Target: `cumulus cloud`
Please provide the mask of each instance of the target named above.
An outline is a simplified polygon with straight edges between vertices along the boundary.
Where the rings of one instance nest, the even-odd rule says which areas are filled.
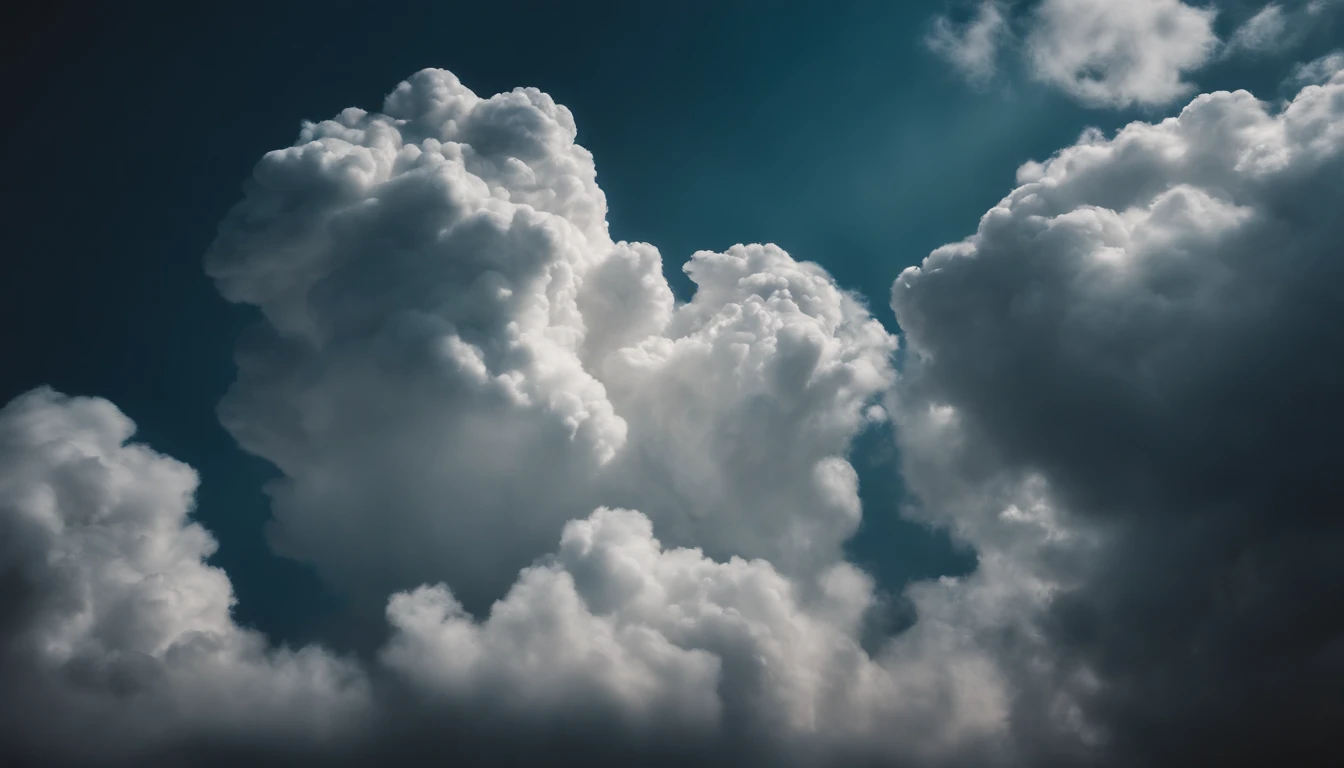
[[[187,518],[198,477],[189,467],[128,441],[134,425],[109,402],[36,390],[0,409],[0,626],[0,702],[6,724],[0,755],[45,763],[134,762],[188,738],[203,742],[235,740],[285,745],[338,746],[364,724],[368,685],[359,667],[313,646],[296,651],[269,647],[263,637],[231,621],[232,589],[225,573],[203,562],[216,548],[210,534]]]
[[[45,763],[199,765],[202,760],[343,763],[516,763],[962,766],[1265,764],[1344,758],[1328,727],[1344,705],[1344,575],[1332,446],[1344,423],[1339,242],[1344,191],[1344,73],[1305,88],[1280,111],[1243,92],[1200,95],[1176,117],[1105,136],[1092,131],[1045,162],[1023,165],[1016,187],[965,241],[940,248],[894,283],[891,303],[910,346],[901,377],[890,366],[895,340],[820,268],[765,245],[693,254],[686,269],[698,289],[687,303],[674,302],[654,248],[608,240],[603,199],[568,112],[535,90],[479,99],[445,72],[424,71],[394,91],[378,115],[350,109],[262,160],[245,199],[225,220],[207,266],[227,297],[257,305],[264,321],[239,345],[240,375],[220,414],[240,442],[284,472],[273,493],[277,544],[383,608],[390,635],[367,659],[344,659],[315,646],[286,650],[232,621],[229,579],[206,562],[215,543],[189,516],[196,479],[190,468],[129,441],[134,425],[108,402],[35,391],[0,409],[0,701],[6,716],[0,749]],[[910,584],[915,624],[880,643],[863,640],[879,598],[871,579],[840,556],[861,515],[848,443],[873,417],[878,394],[896,430],[914,517],[945,527],[978,552],[973,574]]]
[[[789,578],[764,559],[715,561],[696,549],[664,547],[643,513],[602,508],[565,526],[557,551],[520,573],[510,591],[479,621],[466,612],[446,585],[426,586],[391,596],[385,613],[394,632],[375,664],[340,659],[317,647],[281,649],[230,620],[232,597],[227,576],[204,562],[215,546],[208,533],[187,518],[197,477],[189,467],[128,441],[134,425],[110,403],[38,390],[0,410],[0,501],[4,515],[4,705],[8,721],[26,729],[0,740],[2,750],[49,764],[196,763],[211,750],[282,763],[297,759],[360,764],[394,754],[422,755],[444,746],[497,754],[506,735],[439,734],[416,718],[468,718],[482,728],[565,729],[574,753],[602,762],[630,738],[643,745],[679,743],[702,759],[742,758],[776,764],[831,764],[840,756],[871,759],[895,752],[909,759],[932,760],[981,754],[1001,735],[1006,700],[996,673],[957,633],[932,621],[871,657],[857,640],[865,614],[876,598],[870,578],[845,562],[833,562],[809,583]]]
[[[833,565],[811,586],[789,580],[764,560],[711,561],[698,550],[663,548],[646,516],[633,511],[600,509],[589,518],[567,524],[558,553],[548,563],[525,570],[512,590],[481,623],[471,620],[445,587],[427,587],[392,597],[387,616],[398,631],[383,654],[390,665],[417,680],[428,693],[477,701],[498,699],[511,708],[580,714],[583,705],[605,706],[607,720],[646,730],[679,725],[694,738],[725,728],[732,737],[771,746],[777,762],[789,755],[928,758],[960,754],[1000,733],[1006,702],[994,671],[975,655],[961,656],[955,643],[933,654],[935,640],[955,642],[956,637],[924,628],[872,658],[857,643],[861,620],[874,598],[870,578],[845,563]]]
[[[998,0],[984,0],[977,9],[973,18],[960,26],[946,16],[935,17],[932,28],[924,40],[931,51],[948,61],[962,75],[973,83],[984,84],[994,76],[1001,46],[1011,34],[1005,8]]]
[[[296,147],[270,153],[258,164],[244,200],[227,217],[205,263],[225,297],[258,305],[266,320],[238,345],[239,379],[220,407],[221,419],[244,447],[273,462],[286,476],[272,487],[278,550],[313,561],[340,588],[365,587],[378,603],[391,589],[440,578],[506,586],[516,571],[553,542],[564,521],[582,512],[585,483],[626,441],[626,426],[581,360],[586,336],[580,304],[581,278],[608,259],[628,269],[608,268],[608,279],[635,291],[660,266],[655,252],[606,240],[605,203],[588,153],[573,143],[575,128],[568,111],[533,89],[481,100],[446,73],[424,72],[389,94],[383,115],[350,108],[331,120],[306,125]],[[653,317],[632,317],[619,303],[600,307],[612,324],[636,332],[672,309],[669,293],[629,305]],[[365,546],[375,531],[385,547]]]
[[[1120,3],[1107,0],[1045,0],[1030,13],[1026,45],[1029,65],[1034,77],[1061,90],[1089,106],[1108,107],[1164,105],[1191,92],[1192,86],[1185,77],[1208,62],[1219,43],[1212,27],[1216,12],[1211,8],[1192,7],[1179,0],[1129,0]]]
[[[1343,417],[1335,395],[1344,385],[1344,367],[1328,350],[1340,347],[1340,208],[1344,200],[1344,76],[1307,88],[1277,114],[1245,92],[1200,95],[1176,117],[1151,125],[1136,122],[1111,139],[1092,133],[1046,162],[1022,167],[1019,188],[984,216],[973,238],[939,249],[893,287],[893,304],[912,355],[890,410],[899,421],[908,481],[922,498],[924,514],[944,519],[987,560],[1012,568],[1002,583],[1041,584],[1024,641],[1005,646],[1009,654],[1029,650],[1012,683],[1023,705],[1013,713],[1019,738],[1053,754],[1071,729],[1088,762],[1146,764],[1312,762],[1342,755],[1325,724],[1341,707],[1344,572],[1338,567],[1340,495],[1329,471]]]
[[[1213,29],[1216,8],[1191,6],[1180,0],[1135,0],[1126,3],[1103,0],[1045,0],[1036,4],[984,0],[969,21],[958,24],[945,15],[936,16],[924,44],[974,85],[983,85],[993,78],[1006,51],[1021,56],[1032,78],[1058,89],[1090,107],[1162,106],[1188,94],[1193,88],[1187,77],[1213,60],[1221,45]],[[1223,48],[1224,53],[1277,49],[1286,33],[1286,15],[1273,3],[1238,31],[1234,45]]]
[[[378,114],[350,108],[334,119],[306,125],[295,147],[269,153],[257,167],[245,198],[224,220],[206,265],[225,297],[258,306],[266,319],[239,347],[239,379],[219,408],[223,422],[245,448],[273,462],[285,476],[271,487],[278,551],[312,562],[330,583],[379,603],[389,591],[444,579],[476,610],[503,594],[517,572],[552,546],[565,522],[604,504],[642,509],[670,542],[700,545],[716,556],[766,556],[795,573],[831,562],[859,518],[855,473],[844,458],[850,440],[863,426],[862,410],[890,384],[894,339],[818,266],[796,261],[773,245],[696,253],[684,268],[698,287],[692,301],[676,307],[656,248],[610,240],[592,156],[577,143],[570,111],[532,88],[480,99],[448,72],[426,70],[397,87]]]

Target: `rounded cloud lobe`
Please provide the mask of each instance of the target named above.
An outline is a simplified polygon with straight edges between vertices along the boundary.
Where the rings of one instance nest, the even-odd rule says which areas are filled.
[[[675,302],[654,247],[610,240],[604,199],[569,112],[533,89],[479,99],[447,72],[428,70],[397,87],[378,114],[353,109],[305,128],[297,146],[267,154],[209,254],[206,267],[228,299],[258,306],[262,319],[238,345],[239,377],[219,413],[242,446],[276,464],[274,544],[385,616],[390,634],[372,659],[346,659],[316,646],[282,649],[231,620],[228,577],[206,563],[215,543],[189,516],[196,479],[190,468],[128,441],[134,425],[108,402],[35,391],[0,409],[0,619],[7,749],[49,764],[249,762],[534,762],[819,765],[1181,765],[1339,754],[1324,735],[1343,689],[1339,495],[1326,480],[1340,412],[1338,216],[1344,193],[1344,75],[1307,88],[1278,113],[1243,92],[1201,95],[1176,118],[1095,135],[1019,172],[1019,187],[986,215],[972,238],[940,249],[896,280],[891,301],[910,347],[900,379],[891,368],[895,339],[820,268],[767,245],[695,253],[685,268],[697,292]],[[859,639],[879,597],[870,578],[841,557],[862,513],[847,450],[881,396],[895,426],[914,516],[947,528],[978,551],[975,573],[909,585],[918,621],[875,647]]]

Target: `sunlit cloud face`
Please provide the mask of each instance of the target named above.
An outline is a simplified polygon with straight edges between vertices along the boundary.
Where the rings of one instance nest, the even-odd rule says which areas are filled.
[[[855,474],[845,459],[850,441],[867,423],[863,413],[895,379],[888,359],[896,340],[818,265],[795,260],[778,247],[754,245],[694,254],[683,268],[698,290],[690,301],[676,307],[655,247],[610,240],[592,156],[577,143],[570,111],[534,89],[480,98],[444,71],[425,71],[392,92],[381,115],[348,109],[336,119],[308,125],[296,147],[271,153],[259,164],[249,194],[227,217],[206,264],[226,297],[258,305],[267,324],[240,346],[241,375],[221,407],[224,423],[246,449],[272,461],[286,475],[272,487],[279,550],[312,563],[338,590],[360,590],[378,606],[391,591],[446,579],[478,611],[503,595],[518,570],[552,549],[566,523],[604,505],[634,508],[651,517],[667,542],[701,547],[714,557],[765,557],[794,575],[812,576],[833,562],[860,519]]]

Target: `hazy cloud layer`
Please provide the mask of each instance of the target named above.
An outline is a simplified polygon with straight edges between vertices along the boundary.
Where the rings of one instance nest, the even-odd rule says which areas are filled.
[[[946,16],[936,16],[931,29],[924,41],[931,51],[947,60],[962,75],[974,84],[982,85],[992,78],[997,69],[1001,49],[1012,33],[1009,26],[1006,5],[998,0],[984,0],[977,8],[974,17],[962,24],[955,24]]]
[[[1295,67],[1288,81],[1288,85],[1299,87],[1307,85],[1323,85],[1327,83],[1338,73],[1344,70],[1344,51],[1335,51],[1312,61],[1301,64]]]
[[[1288,28],[1288,16],[1281,5],[1271,2],[1241,25],[1229,40],[1228,50],[1232,52],[1245,52],[1253,54],[1275,52],[1287,44]]]
[[[447,72],[427,70],[396,88],[378,115],[353,109],[306,128],[297,146],[267,154],[207,260],[224,295],[259,307],[264,319],[239,348],[240,375],[220,414],[238,440],[284,473],[272,489],[278,546],[385,614],[389,636],[376,655],[348,660],[317,647],[281,649],[231,620],[228,577],[206,563],[214,540],[189,518],[196,478],[190,468],[128,441],[134,426],[108,402],[35,390],[0,410],[0,702],[6,715],[0,750],[46,764],[353,763],[506,763],[1014,766],[1268,764],[1344,757],[1328,726],[1344,705],[1344,541],[1331,450],[1344,422],[1339,242],[1344,234],[1344,73],[1307,87],[1280,112],[1241,92],[1200,95],[1177,117],[1103,136],[1092,131],[1045,162],[1023,165],[1015,188],[965,241],[941,248],[896,280],[891,301],[910,348],[899,379],[889,362],[896,340],[820,268],[765,245],[691,256],[692,300],[674,303],[653,247],[609,240],[603,196],[568,111],[533,89],[480,100]],[[891,416],[916,517],[946,527],[978,552],[975,573],[910,585],[917,623],[882,643],[864,635],[879,600],[870,578],[840,557],[861,513],[847,446],[867,422]]]
[[[1224,58],[1245,57],[1252,59],[1282,54],[1301,44],[1308,38],[1339,23],[1338,13],[1344,5],[1337,0],[1287,0],[1266,4],[1244,19],[1231,34],[1221,53]]]
[[[930,620],[873,657],[858,642],[864,615],[875,599],[870,578],[846,563],[833,562],[811,581],[792,581],[764,560],[714,561],[695,549],[669,549],[654,538],[650,519],[635,511],[602,509],[566,525],[557,551],[519,574],[516,585],[478,621],[466,613],[445,585],[427,586],[391,596],[386,609],[393,636],[375,661],[343,660],[317,647],[281,649],[231,621],[228,577],[203,561],[215,547],[208,533],[187,518],[197,477],[190,468],[128,441],[134,425],[110,403],[38,390],[0,410],[0,496],[5,534],[3,704],[8,726],[0,755],[45,764],[198,764],[202,759],[360,764],[406,754],[422,760],[439,750],[456,748],[471,765],[512,749],[536,759],[554,759],[553,748],[600,763],[621,755],[658,759],[655,744],[701,760],[813,765],[894,755],[921,762],[980,756],[1000,737],[1006,703],[997,675],[953,629]],[[523,734],[561,730],[568,736],[520,748],[504,743]]]

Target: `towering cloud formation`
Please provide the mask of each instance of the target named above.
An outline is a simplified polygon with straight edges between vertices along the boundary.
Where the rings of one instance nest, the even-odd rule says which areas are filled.
[[[34,391],[0,410],[0,659],[3,748],[43,762],[197,764],[204,754],[329,762],[537,762],[960,766],[1265,764],[1344,756],[1327,727],[1344,705],[1344,541],[1331,444],[1344,425],[1340,261],[1344,199],[1344,73],[1306,88],[1280,113],[1242,92],[1202,95],[1171,120],[1129,126],[1112,139],[1090,133],[1046,162],[1023,166],[1017,187],[966,241],[941,248],[896,280],[891,301],[911,347],[899,381],[888,362],[895,340],[819,268],[765,245],[694,254],[686,268],[698,291],[676,304],[651,246],[609,241],[602,195],[568,112],[534,90],[478,99],[446,72],[424,71],[392,92],[381,115],[348,110],[262,160],[247,196],[224,223],[207,265],[227,297],[257,305],[265,319],[240,347],[240,377],[220,413],[241,444],[276,463],[284,477],[272,488],[279,546],[386,611],[390,637],[370,659],[345,661],[319,648],[279,649],[232,621],[227,577],[204,562],[214,543],[188,516],[196,477],[189,468],[128,441],[133,425],[109,403]],[[915,513],[977,548],[976,572],[909,586],[918,621],[884,643],[859,642],[876,599],[871,579],[840,557],[861,513],[847,448],[882,396],[896,426]]]
[[[945,520],[975,545],[983,561],[1007,561],[1026,582],[1050,585],[1027,636],[1039,644],[1018,685],[1064,703],[1106,758],[1120,765],[1298,761],[1342,752],[1324,724],[1344,709],[1344,580],[1340,490],[1330,478],[1344,416],[1336,394],[1344,389],[1344,365],[1333,351],[1344,345],[1340,210],[1344,208],[1344,75],[1307,88],[1277,116],[1245,92],[1201,95],[1175,119],[1129,126],[1110,140],[1091,134],[1045,163],[1024,166],[1020,187],[985,216],[975,237],[941,249],[900,277],[892,302],[913,356],[897,398],[908,477],[932,517]]]
[[[534,89],[480,99],[445,71],[423,71],[391,93],[381,115],[350,109],[334,120],[307,125],[297,145],[262,159],[246,198],[226,219],[206,264],[227,298],[257,304],[267,320],[239,349],[240,378],[220,409],[226,425],[246,448],[274,462],[286,475],[273,489],[279,550],[310,561],[334,584],[381,601],[389,591],[446,578],[480,609],[501,595],[519,569],[553,546],[565,522],[606,503],[637,507],[654,518],[663,537],[720,555],[764,556],[806,571],[832,561],[859,519],[854,473],[844,457],[866,405],[891,383],[892,337],[816,265],[796,262],[776,247],[737,247],[724,254],[698,252],[685,268],[699,289],[691,302],[676,308],[654,247],[610,240],[591,154],[578,145],[570,112]]]

